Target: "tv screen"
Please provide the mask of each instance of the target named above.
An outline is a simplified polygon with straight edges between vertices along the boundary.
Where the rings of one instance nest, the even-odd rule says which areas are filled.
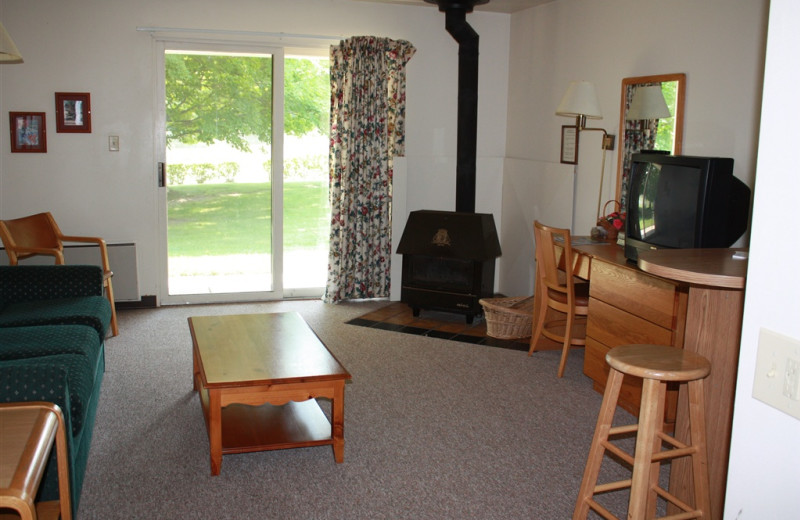
[[[734,160],[727,158],[676,156],[657,154],[634,154],[627,193],[626,246],[626,256],[636,261],[639,251],[645,249],[676,248],[729,247],[739,238],[746,229],[749,215],[750,189],[732,174]]]

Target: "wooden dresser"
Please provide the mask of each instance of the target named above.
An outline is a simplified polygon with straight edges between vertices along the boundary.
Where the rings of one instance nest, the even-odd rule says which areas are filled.
[[[582,275],[591,281],[584,364],[584,373],[591,378],[595,389],[600,392],[604,390],[608,373],[605,355],[613,347],[624,344],[656,344],[683,347],[688,296],[688,285],[645,273],[634,264],[626,261],[622,247],[610,244],[574,245],[574,251],[591,259]],[[638,415],[641,392],[641,380],[627,378],[622,387],[619,404],[629,412]],[[666,422],[674,425],[677,406],[677,390],[671,390],[668,396],[666,415]]]

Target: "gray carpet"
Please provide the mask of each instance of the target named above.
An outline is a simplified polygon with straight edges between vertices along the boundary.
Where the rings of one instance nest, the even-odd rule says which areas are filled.
[[[266,303],[170,307],[119,312],[121,335],[107,340],[107,365],[78,519],[345,519],[435,518],[440,519],[565,519],[571,515],[601,399],[582,372],[583,351],[572,352],[564,379],[557,379],[558,351],[539,352],[530,358],[523,352],[347,325],[346,321],[384,304],[376,302],[329,305],[314,300]],[[345,392],[345,463],[336,465],[330,446],[223,456],[221,475],[210,477],[208,442],[198,396],[192,392],[192,359],[187,317],[197,315],[292,311],[298,311],[354,377]],[[616,508],[626,497],[610,497],[609,507]]]

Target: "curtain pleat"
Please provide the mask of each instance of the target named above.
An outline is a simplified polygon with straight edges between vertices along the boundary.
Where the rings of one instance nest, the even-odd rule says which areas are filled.
[[[330,181],[331,223],[328,277],[323,300],[330,303],[342,300],[388,297],[390,287],[391,213],[393,157],[404,154],[405,66],[416,50],[408,41],[364,36],[342,40],[339,45],[331,47],[331,114]]]

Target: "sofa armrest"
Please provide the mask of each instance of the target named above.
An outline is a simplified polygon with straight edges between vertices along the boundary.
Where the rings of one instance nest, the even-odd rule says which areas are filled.
[[[99,266],[89,265],[19,265],[17,266],[0,266],[0,304],[7,304],[23,302],[98,295],[103,296],[103,271]]]

